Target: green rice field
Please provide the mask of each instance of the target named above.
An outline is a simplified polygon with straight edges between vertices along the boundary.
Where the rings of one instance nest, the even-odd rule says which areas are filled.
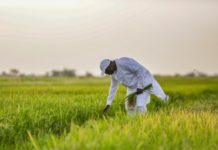
[[[16,149],[57,150],[83,150],[87,149],[102,150],[163,150],[178,150],[182,149],[187,150],[218,150],[218,77],[157,77],[157,79],[165,91],[170,97],[169,103],[163,103],[153,96],[151,98],[151,102],[148,106],[149,113],[129,117],[125,112],[123,100],[126,94],[126,88],[120,85],[116,96],[107,116],[103,116],[102,111],[105,106],[110,84],[110,78],[69,78],[29,77],[0,77],[0,150]]]

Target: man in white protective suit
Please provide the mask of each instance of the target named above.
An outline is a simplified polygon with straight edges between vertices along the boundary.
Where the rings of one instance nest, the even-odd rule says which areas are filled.
[[[105,114],[107,113],[111,105],[115,95],[117,91],[118,84],[120,83],[127,87],[127,95],[132,94],[130,93],[136,92],[137,94],[136,103],[134,107],[134,110],[133,108],[128,106],[128,102],[126,100],[125,104],[125,108],[128,114],[133,116],[136,112],[141,113],[147,112],[147,105],[150,101],[150,94],[153,94],[163,101],[166,102],[168,101],[168,97],[164,92],[159,84],[147,69],[136,61],[134,59],[126,57],[122,57],[114,60],[105,59],[100,62],[101,75],[102,75],[106,74],[111,76],[111,83],[106,105],[103,112]],[[144,87],[149,86],[147,85],[152,84],[151,90],[143,91]]]

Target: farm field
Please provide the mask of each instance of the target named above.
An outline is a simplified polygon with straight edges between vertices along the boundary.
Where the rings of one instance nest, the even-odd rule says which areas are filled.
[[[163,103],[153,96],[151,102],[148,106],[149,113],[132,117],[127,116],[124,109],[124,98],[127,91],[121,84],[107,116],[102,116],[102,111],[106,103],[110,82],[110,78],[59,78],[37,77],[0,77],[0,149],[39,149],[75,150],[94,149],[120,149],[127,150],[138,149],[142,150],[147,149],[181,149],[212,150],[218,149],[218,77],[156,77],[170,98],[169,104]]]

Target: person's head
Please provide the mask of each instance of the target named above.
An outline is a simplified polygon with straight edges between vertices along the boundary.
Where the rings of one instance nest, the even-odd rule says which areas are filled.
[[[101,75],[107,74],[108,75],[112,75],[117,69],[115,61],[112,61],[108,59],[105,59],[101,61],[100,66],[101,71]]]

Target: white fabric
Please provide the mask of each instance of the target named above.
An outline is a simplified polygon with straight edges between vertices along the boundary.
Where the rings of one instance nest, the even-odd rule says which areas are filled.
[[[107,67],[109,66],[110,62],[110,60],[109,59],[105,59],[100,62],[101,75],[103,76]]]
[[[143,93],[137,96],[136,100],[136,104],[133,108],[132,106],[130,107],[129,108],[127,100],[125,103],[125,108],[128,114],[128,115],[132,116],[136,114],[137,112],[140,113],[147,112],[147,108],[146,106],[150,101],[150,93],[148,92],[143,92]],[[136,89],[127,88],[127,94],[125,95],[128,95],[136,91]]]
[[[142,106],[137,106],[137,111],[138,113],[142,113],[147,112],[147,108]],[[145,110],[145,108],[146,108],[146,109]]]
[[[135,89],[140,88],[142,89],[143,88],[153,82],[153,78],[150,72],[144,67],[136,61],[130,58],[124,57],[121,58],[115,60],[115,61],[117,68],[117,69],[111,76],[111,84],[109,92],[109,95],[107,99],[107,105],[111,105],[117,90],[118,83],[120,83],[129,88]]]
[[[111,105],[115,95],[117,91],[118,84],[120,83],[127,87],[127,93],[131,93],[136,91],[137,88],[143,88],[151,83],[152,83],[152,88],[150,92],[145,92],[137,96],[137,106],[142,106],[146,109],[146,105],[150,102],[150,95],[151,93],[155,95],[162,100],[165,100],[167,97],[158,83],[147,69],[134,60],[130,58],[124,57],[117,59],[115,61],[117,67],[117,71],[114,72],[111,76],[111,83],[109,93],[107,100],[107,105]]]
[[[137,96],[136,101],[136,106],[144,106],[150,102],[150,92],[143,92],[143,93]],[[127,96],[132,93],[136,92],[137,89],[127,88],[127,91],[126,96]]]
[[[150,94],[153,94],[163,101],[166,100],[167,96],[163,91],[159,84],[158,83],[155,79],[153,79],[152,84],[152,89],[149,91],[144,92],[141,94],[137,96],[136,102],[136,106],[134,107],[129,107],[127,102],[125,102],[125,108],[128,114],[129,115],[131,116],[136,114],[138,111],[138,113],[142,113],[147,112],[147,104],[151,103],[150,102]],[[128,95],[136,91],[136,89],[127,88],[127,94],[125,95]]]
[[[163,101],[167,101],[168,100],[168,96],[166,95],[161,87],[158,82],[154,79],[152,83],[152,86],[151,93],[158,97],[159,99]]]

